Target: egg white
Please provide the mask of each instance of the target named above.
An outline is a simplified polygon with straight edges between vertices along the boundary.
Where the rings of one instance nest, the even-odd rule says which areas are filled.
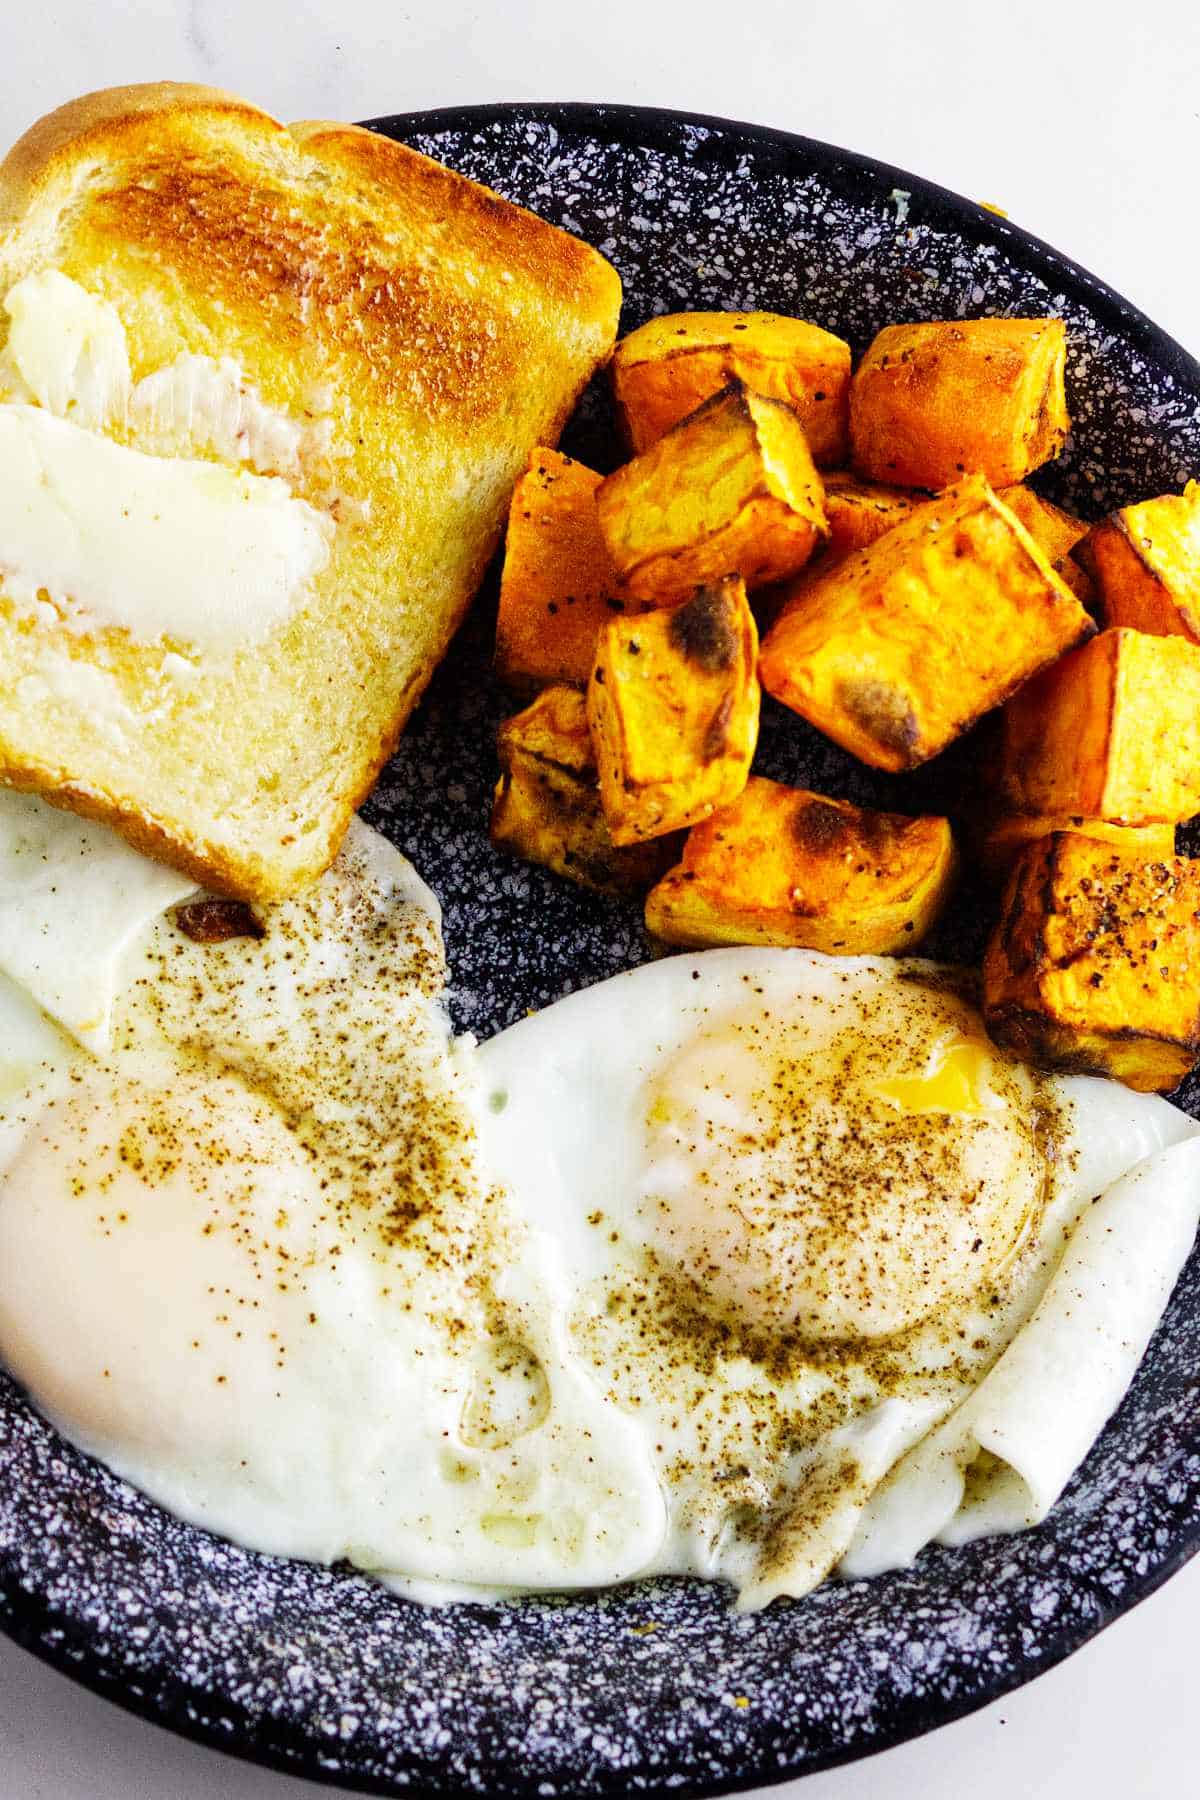
[[[164,910],[187,889],[92,827],[22,798],[6,816],[0,796],[0,964],[26,985],[0,980],[0,1353],[64,1433],[180,1515],[260,1550],[359,1565],[422,1600],[609,1585],[641,1574],[694,1573],[733,1582],[743,1607],[805,1592],[836,1567],[854,1575],[909,1559],[926,1540],[1030,1523],[1046,1511],[1126,1385],[1190,1243],[1200,1205],[1200,1138],[1178,1110],[1103,1080],[1037,1077],[991,1048],[958,973],[923,963],[750,949],[670,957],[561,1000],[481,1046],[453,1041],[439,1001],[445,974],[436,900],[399,854],[356,822],[333,869],[301,898],[259,912],[264,936],[196,945]]]
[[[0,788],[0,970],[23,988],[46,1012],[95,1054],[106,1053],[112,1005],[123,981],[124,959],[141,934],[163,910],[195,891],[195,882],[140,855],[108,828],[55,808],[37,796]]]
[[[76,1058],[9,1103],[0,1132],[0,1352],[62,1431],[178,1514],[258,1549],[427,1579],[534,1587],[596,1586],[622,1578],[652,1554],[665,1525],[658,1483],[632,1423],[609,1408],[567,1347],[537,1253],[478,1165],[466,1059],[455,1054],[437,1000],[444,973],[435,900],[401,857],[376,835],[356,825],[334,869],[301,899],[262,911],[266,936],[199,946],[164,918],[151,930],[113,1014],[110,1058]]]
[[[556,1290],[570,1297],[570,1339],[614,1404],[637,1419],[668,1498],[670,1528],[648,1572],[698,1573],[733,1580],[746,1607],[805,1592],[847,1555],[872,1492],[899,1459],[973,1394],[1045,1294],[1081,1206],[1145,1157],[1195,1134],[1193,1123],[1170,1105],[1099,1080],[1039,1078],[992,1049],[957,977],[928,964],[755,949],[673,956],[573,995],[483,1045],[483,1155],[557,1262]]]

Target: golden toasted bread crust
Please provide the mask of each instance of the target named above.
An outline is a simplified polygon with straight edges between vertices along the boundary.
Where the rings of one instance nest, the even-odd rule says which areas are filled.
[[[555,298],[602,309],[620,305],[621,287],[618,273],[597,250],[479,183],[473,182],[410,148],[361,126],[303,120],[287,128],[297,142],[327,164],[393,192],[403,192],[421,212],[453,208],[461,222],[467,219],[485,257],[529,276]]]
[[[66,162],[74,164],[90,149],[99,149],[102,141],[122,141],[128,132],[163,116],[190,111],[237,117],[240,121],[255,120],[276,132],[284,129],[265,112],[223,90],[201,84],[164,81],[98,90],[68,101],[34,123],[14,144],[0,164],[0,227],[12,223]]]
[[[164,122],[171,128],[163,147],[174,157],[178,154],[177,126],[182,116],[235,123],[243,134],[252,126],[266,143],[288,136],[321,162],[386,191],[390,204],[414,200],[422,213],[441,207],[454,212],[458,227],[468,222],[483,254],[535,278],[553,296],[602,309],[620,305],[621,285],[616,271],[599,252],[513,202],[404,145],[358,125],[308,119],[285,126],[263,110],[222,89],[194,83],[157,82],[99,90],[66,103],[30,126],[0,163],[0,229],[14,221],[64,166],[76,167],[85,155],[151,153]]]
[[[114,631],[97,634],[96,658],[132,710],[127,757],[76,711],[43,732],[19,693],[34,654],[0,602],[0,778],[114,826],[132,843],[217,891],[248,899],[275,899],[313,877],[331,860],[354,808],[371,788],[467,608],[501,530],[511,488],[535,443],[553,443],[594,367],[611,351],[621,299],[617,272],[591,247],[418,153],[362,128],[310,120],[289,128],[231,94],[195,84],[157,83],[87,94],[37,122],[0,165],[0,285],[34,268],[57,267],[114,301],[126,324],[135,378],[185,352],[234,357],[269,403],[297,415],[316,384],[332,388],[338,489],[367,510],[339,539],[312,604],[273,641],[243,657],[224,686],[206,671],[193,692],[206,712],[190,747],[183,712],[167,738],[139,697],[161,679],[156,653]]]
[[[271,901],[282,897],[282,890],[265,881],[257,885],[242,860],[235,862],[209,847],[194,850],[180,839],[177,828],[165,829],[133,808],[124,807],[102,795],[54,778],[54,772],[39,763],[23,767],[9,764],[3,768],[2,785],[22,791],[37,793],[48,803],[114,829],[137,851],[194,879],[198,885],[211,892],[236,898]],[[349,812],[342,826],[342,835],[349,822]]]

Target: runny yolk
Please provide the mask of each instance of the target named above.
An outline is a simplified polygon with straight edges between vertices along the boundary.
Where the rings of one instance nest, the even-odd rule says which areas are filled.
[[[934,1045],[924,1071],[917,1075],[897,1075],[873,1084],[871,1092],[902,1113],[978,1114],[1002,1108],[1005,1103],[987,1083],[991,1053],[987,1046],[975,1040],[964,1038],[955,1033],[942,1038]]]

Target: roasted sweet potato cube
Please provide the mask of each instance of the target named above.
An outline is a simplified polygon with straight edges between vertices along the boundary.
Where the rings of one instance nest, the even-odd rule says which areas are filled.
[[[1079,552],[1096,579],[1103,622],[1112,626],[1128,626],[1153,635],[1178,635],[1200,643],[1200,482],[1192,481],[1181,495],[1169,495],[1122,508],[1093,528]]]
[[[784,402],[765,398],[739,383],[732,383],[600,485],[596,497],[601,530],[626,594],[661,604],[679,603],[701,585],[738,573],[750,587],[771,582],[796,572],[827,533],[821,484],[797,416]]]
[[[1131,826],[1074,815],[1045,816],[1009,814],[989,820],[975,837],[976,860],[989,879],[998,881],[1006,878],[1014,860],[1028,845],[1054,833],[1070,832],[1109,844],[1122,853],[1146,859],[1172,857],[1175,852],[1175,824]]]
[[[752,776],[740,798],[689,833],[679,865],[668,872],[646,898],[646,924],[655,937],[688,947],[729,944],[797,946],[832,953],[886,953],[910,949],[932,925],[948,898],[955,870],[954,847],[948,820],[863,810],[848,803]]]
[[[1132,825],[1181,822],[1200,810],[1200,648],[1180,637],[1156,637],[1126,628],[1106,630],[1029,683],[1005,707],[999,786],[1005,807],[1034,814],[1072,814]]]
[[[801,581],[765,639],[759,664],[764,688],[866,763],[891,771],[911,768],[939,752],[981,714],[1005,700],[1023,681],[1093,631],[1087,614],[1026,531],[979,476],[922,505],[865,550]]]
[[[858,368],[851,385],[850,424],[854,463],[864,474],[880,481],[937,490],[969,473],[983,474],[996,488],[1023,481],[1030,472],[1059,453],[1069,427],[1064,388],[1066,333],[1062,319],[983,319],[891,325],[877,335]]]
[[[786,604],[798,604],[806,586],[826,574],[834,565],[877,541],[920,505],[926,496],[868,481],[844,470],[824,473],[823,477],[829,536],[797,576],[754,593],[754,606],[762,631],[774,623]]]
[[[547,687],[527,709],[502,724],[498,737],[502,773],[495,792],[491,825],[492,842],[531,862],[540,863],[586,887],[611,896],[642,893],[668,865],[680,840],[662,839],[625,848],[614,846],[601,809],[597,771],[587,723],[585,696],[581,690],[564,684]]]
[[[922,502],[922,496],[905,489],[868,481],[848,471],[831,471],[824,475],[825,509],[830,535],[821,557],[826,561],[864,549],[904,520]]]
[[[610,365],[615,398],[631,449],[637,455],[735,378],[760,393],[789,403],[801,420],[814,460],[820,465],[844,462],[847,446],[847,411],[851,364],[850,348],[843,340],[813,324],[766,312],[694,312],[654,318],[619,342]]]
[[[521,687],[560,681],[587,683],[599,629],[614,613],[626,610],[626,603],[616,598],[616,577],[596,519],[595,492],[603,478],[580,463],[551,449],[537,448],[514,492],[509,513],[496,633],[495,664],[501,679]]]
[[[1028,1060],[1061,1069],[1110,1075],[1141,1091],[1168,1091],[1190,1070],[1200,1050],[1200,862],[1182,858],[1142,859],[1085,836],[1067,833],[1045,837],[1022,852],[1011,872],[998,923],[984,960],[984,1015],[992,1038]]]
[[[1089,529],[1083,522],[1020,483],[998,490],[998,497],[1013,513],[1043,551],[1057,573],[1085,605],[1090,604],[1094,591],[1094,585],[1089,575],[1071,553],[1087,535]]]
[[[699,590],[685,606],[607,625],[601,633],[588,698],[588,718],[599,767],[601,801],[614,843],[629,844],[697,823],[734,798],[745,784],[756,745],[760,696],[756,675],[757,633],[741,579],[733,578]]]

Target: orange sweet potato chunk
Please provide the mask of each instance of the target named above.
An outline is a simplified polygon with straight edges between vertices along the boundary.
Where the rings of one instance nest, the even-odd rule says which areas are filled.
[[[1200,644],[1200,482],[1190,482],[1183,494],[1164,496],[1122,508],[1092,529],[1081,551],[1097,582],[1101,615],[1107,625],[1131,627],[1153,635],[1178,635]]]
[[[1105,631],[1029,683],[1005,706],[999,784],[1004,805],[1014,811],[1046,815],[1071,814],[1136,826],[1180,822],[1200,812],[1200,648],[1180,636],[1159,637],[1120,627]]]
[[[584,684],[589,677],[598,629],[626,604],[616,598],[616,577],[596,519],[595,492],[603,478],[582,464],[552,449],[536,448],[515,490],[510,507],[496,631],[495,664],[500,679],[520,687],[562,681]]]
[[[902,952],[917,944],[945,906],[953,883],[957,861],[948,820],[864,810],[842,801],[752,776],[740,798],[689,833],[681,862],[653,888],[646,901],[646,928],[661,940],[688,947],[746,944],[793,946],[841,954]]]
[[[1014,484],[998,491],[998,497],[1013,513],[1043,551],[1056,572],[1085,605],[1090,605],[1094,592],[1094,583],[1072,553],[1088,534],[1088,528],[1083,522],[1022,484]]]
[[[760,695],[756,673],[757,631],[741,580],[735,577],[699,590],[685,606],[608,624],[600,635],[587,702],[588,721],[598,763],[601,801],[613,842],[626,845],[692,825],[736,797],[746,782],[757,741]]]
[[[1075,815],[1042,816],[1022,814],[1010,814],[991,819],[976,836],[974,846],[977,862],[991,880],[1005,880],[1015,858],[1029,845],[1054,833],[1069,832],[1109,844],[1123,853],[1147,859],[1171,857],[1175,854],[1176,829],[1174,823],[1131,826]]]
[[[615,350],[610,369],[617,409],[633,452],[639,454],[735,378],[763,395],[786,402],[799,416],[815,461],[821,466],[844,462],[847,451],[847,414],[851,364],[850,348],[843,340],[811,323],[766,312],[689,312],[656,317],[624,338]]]
[[[1025,848],[1012,869],[997,926],[984,959],[984,1017],[993,1039],[1028,1060],[1055,1068],[1111,1076],[1140,1091],[1169,1091],[1193,1067],[1200,1049],[1200,863],[1184,858],[1145,859],[1121,853],[1111,846],[1077,834],[1053,834]]]
[[[827,534],[822,485],[796,414],[782,401],[766,398],[735,381],[602,483],[595,494],[600,527],[624,594],[661,605],[678,604],[699,586],[736,573],[752,588],[797,572]]]
[[[759,674],[765,689],[867,764],[893,772],[914,767],[943,749],[975,719],[1007,698],[1021,683],[1093,631],[1088,615],[1026,531],[979,476],[914,509],[907,518],[863,551],[799,582],[764,641]]]
[[[830,536],[821,556],[825,562],[864,549],[904,520],[922,501],[922,496],[906,489],[868,481],[850,471],[838,470],[824,474],[825,507]]]
[[[1062,319],[985,319],[897,324],[879,332],[855,373],[851,387],[850,422],[854,466],[877,481],[937,490],[971,473],[983,474],[997,488],[1016,483],[1060,451],[1069,427],[1064,384],[1066,333]]]
[[[576,687],[558,683],[544,689],[527,709],[501,725],[498,742],[501,772],[494,795],[491,829],[492,842],[527,861],[541,864],[583,886],[612,897],[642,893],[667,867],[680,840],[664,839],[625,848],[614,845],[601,808],[597,769],[587,722],[585,695]]]

